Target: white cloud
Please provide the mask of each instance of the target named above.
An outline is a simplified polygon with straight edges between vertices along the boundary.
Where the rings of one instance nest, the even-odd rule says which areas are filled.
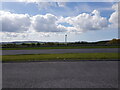
[[[2,28],[3,32],[25,32],[25,31],[27,32],[28,30],[32,30],[36,32],[82,32],[90,30],[101,30],[107,27],[108,26],[108,22],[106,18],[100,16],[100,12],[96,10],[93,11],[93,12],[89,14],[88,13],[84,13],[77,15],[79,16],[69,17],[65,17],[67,18],[62,17],[58,17],[52,14],[40,15],[30,16],[26,14],[18,14],[2,11],[0,11],[0,15],[1,19],[0,20],[2,23]],[[60,24],[63,22],[64,24],[64,22],[69,24],[71,26],[67,26]],[[114,18],[113,19],[111,18],[109,21],[113,22]],[[113,16],[111,15],[112,18]]]
[[[27,33],[22,33],[10,32],[0,32],[0,33],[2,36],[2,41],[8,41],[19,40],[17,41],[22,40],[26,40],[28,36],[27,37]],[[32,38],[31,37],[31,39],[32,39]]]
[[[65,7],[66,6],[66,2],[34,2],[38,7],[39,10],[45,9],[45,10],[49,10],[52,11],[51,7]],[[31,2],[28,2],[28,3],[31,3]],[[32,3],[33,3],[33,2]]]
[[[2,0],[0,1],[7,2],[50,2],[48,1],[53,2],[119,2],[119,0]]]
[[[54,15],[50,14],[45,14],[47,15],[37,15],[32,17],[32,26],[36,31],[41,32],[62,32],[66,31],[64,26],[60,25],[57,25],[56,21],[59,19]]]
[[[54,15],[50,14],[42,15],[38,15],[32,16],[30,17],[29,15],[25,14],[18,14],[2,11],[0,11],[0,22],[2,22],[2,31],[5,32],[27,32],[29,30],[33,30],[37,32],[63,32],[67,31],[67,28],[65,26],[59,25],[55,22],[59,19]]]
[[[43,0],[16,0],[14,1],[23,2],[29,2],[27,3],[34,2],[41,2]]]
[[[111,7],[116,11],[112,13],[109,19],[110,24],[111,23],[110,27],[114,28],[118,28],[118,10],[120,13],[120,10],[118,8],[118,4],[119,3],[115,4]]]
[[[8,11],[0,11],[0,22],[2,22],[2,31],[3,29],[2,36],[3,40],[36,40],[42,37],[43,38],[45,37],[46,39],[51,36],[56,34],[57,35],[61,33],[62,35],[63,33],[61,32],[68,33],[81,33],[85,31],[87,31],[94,30],[92,31],[98,30],[102,30],[107,28],[111,29],[111,27],[113,28],[117,27],[118,23],[118,14],[120,11],[118,11],[118,4],[114,4],[112,8],[115,10],[111,15],[109,19],[108,20],[104,17],[102,17],[99,11],[95,10],[90,13],[82,13],[76,16],[64,17],[59,17],[49,13],[49,14],[44,15],[40,15],[40,14],[34,16],[30,16],[27,14],[18,14],[12,13]],[[65,23],[69,24],[68,25],[68,26],[64,24]],[[28,31],[31,30],[31,32]],[[110,22],[111,24],[108,23]],[[108,26],[109,24],[109,28]],[[1,31],[0,33],[1,35]],[[57,33],[58,32],[60,33]]]
[[[56,35],[56,33],[52,33],[50,32],[48,33],[47,31],[45,34],[44,32],[34,32],[34,33],[16,33],[16,32],[0,32],[0,35],[2,35],[2,37],[1,37],[1,41],[26,41],[27,40],[27,41],[31,41],[32,40],[32,41],[44,41],[46,39],[47,42],[48,38],[50,39],[51,36],[55,36]],[[58,34],[57,35],[58,35]]]
[[[0,22],[2,22],[2,31],[5,32],[20,32],[28,30],[30,24],[30,20],[29,15],[25,14],[16,14],[8,12],[2,11],[0,11]]]
[[[107,27],[108,26],[108,22],[106,18],[100,16],[100,12],[96,10],[95,10],[90,14],[84,13],[77,15],[79,16],[73,17],[61,18],[59,22],[66,22],[73,26],[73,27],[77,29],[77,31],[83,32],[89,30],[102,30],[102,29]]]
[[[57,7],[57,4],[54,2],[36,2],[37,5],[39,10],[44,9],[50,9],[50,7]]]
[[[57,2],[58,6],[61,7],[65,7],[66,6],[66,2]]]
[[[65,18],[61,16],[61,17],[56,16],[52,14],[40,15],[30,16],[26,14],[17,14],[13,13],[6,11],[8,12],[2,11],[0,11],[0,20],[2,23],[2,28],[3,32],[24,32],[30,30],[34,30],[36,32],[82,32],[90,30],[101,30],[108,27],[108,25],[111,27],[116,27],[118,24],[118,4],[114,4],[112,8],[116,11],[114,12],[113,12],[108,20],[106,18],[101,16],[99,11],[95,10],[88,14],[89,13],[83,13],[73,17],[65,17]],[[67,23],[71,26],[67,26],[65,25],[60,23]],[[108,21],[111,23],[111,25],[108,24]]]
[[[46,9],[50,9],[52,7],[65,7],[66,6],[66,2],[50,2],[39,0],[19,0],[18,2],[32,3],[35,3],[37,6],[39,10]]]

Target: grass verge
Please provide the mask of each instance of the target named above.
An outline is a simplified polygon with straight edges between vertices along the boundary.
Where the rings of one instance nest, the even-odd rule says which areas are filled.
[[[32,47],[18,48],[2,48],[2,50],[26,50],[39,49],[80,49],[84,48],[82,49],[87,48],[120,48],[120,46],[63,46],[61,47]]]
[[[109,59],[107,60],[114,59],[120,59],[120,57],[118,57],[118,53],[69,53],[65,54],[39,54],[25,55],[3,55],[2,58],[3,63],[5,61],[40,61],[43,60],[41,61],[48,60],[102,60]]]

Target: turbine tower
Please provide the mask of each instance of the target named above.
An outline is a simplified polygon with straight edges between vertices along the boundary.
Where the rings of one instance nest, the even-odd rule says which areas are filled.
[[[65,36],[65,42],[67,45],[67,33]]]

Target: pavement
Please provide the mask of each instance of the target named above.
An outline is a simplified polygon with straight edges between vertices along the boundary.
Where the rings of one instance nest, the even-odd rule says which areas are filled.
[[[95,49],[92,48],[90,49],[46,49],[32,50],[2,50],[2,55],[10,55],[25,54],[56,54],[59,53],[57,54],[66,53],[118,53],[118,48],[93,48]]]
[[[64,62],[34,62],[8,63],[3,63],[2,66],[3,74],[2,72],[3,78],[3,84],[2,82],[3,88],[117,88],[118,86],[118,62],[120,61],[80,61],[70,62],[66,62],[62,61]]]

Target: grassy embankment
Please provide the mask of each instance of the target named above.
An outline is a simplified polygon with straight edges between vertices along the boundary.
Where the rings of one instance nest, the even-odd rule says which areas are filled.
[[[18,48],[2,48],[2,50],[26,50],[39,49],[78,49],[91,48],[120,48],[120,46],[63,46],[61,47],[32,47]]]
[[[2,58],[3,63],[5,61],[40,61],[43,60],[41,61],[50,60],[109,60],[116,59],[120,59],[120,57],[118,57],[118,53],[70,53],[66,54],[39,54],[25,55],[3,55]]]

